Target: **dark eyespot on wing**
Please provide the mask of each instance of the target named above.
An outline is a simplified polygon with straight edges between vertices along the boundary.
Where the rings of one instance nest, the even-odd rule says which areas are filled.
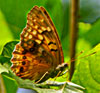
[[[24,68],[23,70],[23,67],[20,67],[20,72],[23,72]]]
[[[22,65],[25,65],[27,63],[24,61],[23,60]]]
[[[34,48],[30,48],[29,51],[32,52],[34,51]]]
[[[56,49],[51,49],[51,51],[59,51]]]
[[[21,54],[26,54],[27,52],[27,50],[25,50],[21,52],[23,53]]]
[[[48,45],[52,44],[56,45],[57,44],[53,42],[49,42]]]
[[[23,56],[23,59],[26,59],[26,56]]]

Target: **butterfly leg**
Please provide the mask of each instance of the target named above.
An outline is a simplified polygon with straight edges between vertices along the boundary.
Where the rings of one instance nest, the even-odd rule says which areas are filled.
[[[42,79],[43,81],[43,78],[48,74],[48,70],[47,72],[45,72],[43,76],[37,81],[34,83],[39,83]]]
[[[68,72],[70,71],[68,70],[66,70],[66,71],[60,74],[59,76],[63,76],[64,75]]]
[[[57,77],[59,77],[62,72],[60,71],[59,71],[56,76],[54,80],[54,83],[56,81]]]
[[[63,64],[57,66],[56,71],[55,72],[57,72],[55,79],[54,79],[54,81],[57,79],[57,77],[61,76],[68,72],[68,70],[63,73],[62,73],[66,69],[66,67],[68,67],[68,64],[67,63],[63,63]],[[62,74],[61,73],[62,73]]]

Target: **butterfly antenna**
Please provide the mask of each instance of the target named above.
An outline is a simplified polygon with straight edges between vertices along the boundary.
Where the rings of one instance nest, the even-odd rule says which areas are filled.
[[[79,59],[81,59],[92,55],[98,52],[96,52],[96,51],[92,53],[84,56],[77,59],[72,58],[69,62],[73,62]],[[75,58],[82,54],[83,52],[82,50],[79,55],[75,56]]]

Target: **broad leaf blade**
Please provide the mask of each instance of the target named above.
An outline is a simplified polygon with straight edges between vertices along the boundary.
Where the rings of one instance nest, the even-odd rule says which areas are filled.
[[[84,58],[79,60],[80,62],[79,61],[77,68],[76,66],[76,70],[73,76],[72,80],[73,82],[83,86],[85,89],[86,87],[86,91],[84,92],[91,93],[98,93],[100,90],[100,44],[99,44],[92,50],[91,51],[91,52],[84,54],[86,55],[90,54],[94,52],[96,52],[96,53],[90,56],[88,56]]]

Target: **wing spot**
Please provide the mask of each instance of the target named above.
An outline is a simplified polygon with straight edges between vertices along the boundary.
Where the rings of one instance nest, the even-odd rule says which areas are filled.
[[[24,37],[27,37],[28,35],[28,33],[26,33],[25,32]]]
[[[28,44],[24,43],[24,47],[27,47],[27,45]]]
[[[34,17],[37,15],[33,14],[31,15]]]
[[[24,61],[23,60],[22,65],[25,65],[27,63]]]
[[[20,67],[20,72],[23,72],[24,68],[23,70],[23,67]]]
[[[38,32],[40,33],[44,32],[43,31],[39,29]]]
[[[32,35],[30,33],[29,38],[30,39],[32,39]]]
[[[41,28],[44,32],[46,29],[45,27],[41,27]]]
[[[30,48],[29,51],[32,52],[34,51],[34,48]]]
[[[43,61],[41,60],[38,62],[41,63]]]
[[[28,23],[32,26],[33,26],[33,23],[32,22]]]
[[[31,32],[31,29],[26,30],[29,32]]]
[[[35,41],[39,44],[41,44],[41,41],[36,39]]]
[[[30,40],[29,39],[27,43],[29,44],[32,44],[32,41]]]
[[[48,45],[54,44],[55,45],[57,44],[53,42],[49,42]]]
[[[26,56],[23,56],[23,59],[26,59]]]
[[[36,32],[38,31],[34,30],[32,31],[33,35],[36,35],[38,33]]]
[[[24,40],[25,41],[27,41],[26,37]]]
[[[36,22],[36,19],[32,20],[35,22]]]
[[[42,52],[43,56],[47,56],[47,52],[45,51]]]
[[[43,40],[43,36],[39,34],[38,37],[40,40]]]
[[[47,31],[51,31],[51,28],[49,27],[47,27]]]
[[[21,52],[23,53],[21,54],[26,54],[27,51],[25,50]]]
[[[42,22],[45,20],[43,19],[39,20]]]
[[[51,49],[51,51],[59,51],[56,49]]]
[[[38,27],[38,25],[35,25],[34,28],[37,29]]]

